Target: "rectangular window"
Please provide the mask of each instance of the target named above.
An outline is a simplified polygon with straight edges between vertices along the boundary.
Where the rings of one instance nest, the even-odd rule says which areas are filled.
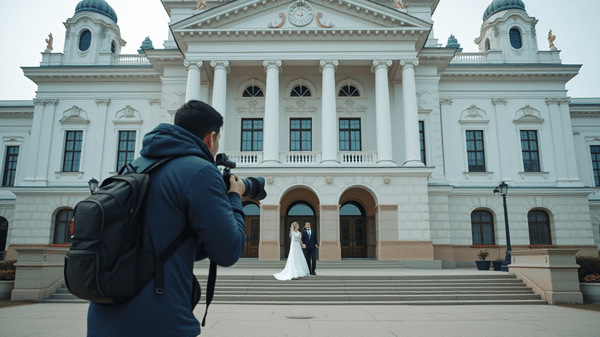
[[[263,119],[242,119],[241,151],[263,151]]]
[[[361,151],[361,123],[359,118],[352,119],[344,118],[339,119],[339,151]]]
[[[600,186],[600,146],[591,146],[591,154],[593,169],[593,173],[595,182],[595,186]]]
[[[117,161],[116,172],[120,171],[121,168],[134,160],[136,143],[136,131],[119,131],[119,138],[117,156]]]
[[[426,165],[426,161],[425,142],[424,123],[423,121],[419,121],[419,130],[420,146],[421,160],[424,165]]]
[[[466,131],[467,152],[468,162],[468,168],[469,172],[486,172],[485,163],[483,131],[480,130],[470,131]]]
[[[19,146],[8,146],[6,152],[4,164],[4,171],[2,183],[2,186],[14,186],[16,174],[17,162],[19,151]]]
[[[540,172],[539,152],[538,145],[537,135],[537,131],[533,131],[520,131],[521,142],[523,159],[524,171],[527,172]]]
[[[83,131],[67,131],[65,139],[64,157],[63,166],[63,172],[78,172],[79,170],[81,156],[82,146]]]
[[[290,151],[312,151],[312,122],[310,118],[308,119],[290,119]]]

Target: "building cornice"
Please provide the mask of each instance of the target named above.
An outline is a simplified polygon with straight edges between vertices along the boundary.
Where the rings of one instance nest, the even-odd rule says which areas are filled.
[[[160,73],[151,65],[144,65],[142,66],[59,66],[37,67],[22,67],[25,76],[36,83],[47,82],[92,82],[115,81],[124,81],[145,79],[143,81],[160,81]]]
[[[521,64],[506,63],[502,64],[449,64],[441,75],[441,81],[472,81],[473,78],[493,78],[494,81],[502,80],[513,81],[529,81],[533,78],[540,77],[545,77],[549,79],[554,79],[562,81],[566,83],[578,74],[581,65],[542,64]]]

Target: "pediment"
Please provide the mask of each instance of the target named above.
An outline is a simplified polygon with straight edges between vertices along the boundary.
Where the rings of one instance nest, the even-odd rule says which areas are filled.
[[[300,30],[318,34],[321,30],[342,31],[348,33],[361,31],[380,30],[386,34],[394,34],[405,31],[411,34],[429,32],[431,25],[398,9],[365,0],[346,1],[342,0],[295,0],[238,0],[203,12],[174,24],[171,27],[175,35],[195,35],[210,34],[227,35],[260,31],[260,34],[277,35],[278,31],[296,31]]]

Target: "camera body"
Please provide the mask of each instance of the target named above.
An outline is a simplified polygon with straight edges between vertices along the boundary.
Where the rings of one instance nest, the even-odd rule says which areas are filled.
[[[265,198],[267,194],[265,190],[264,191],[265,179],[262,177],[250,177],[241,180],[245,186],[245,191],[242,197],[243,197],[257,201],[259,201]],[[217,154],[215,161],[217,166],[224,166],[223,173],[223,179],[226,186],[228,192],[230,188],[231,169],[236,167],[236,163],[230,159],[226,154],[222,153]]]

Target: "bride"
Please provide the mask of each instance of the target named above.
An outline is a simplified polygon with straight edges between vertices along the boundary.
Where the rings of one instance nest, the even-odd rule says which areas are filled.
[[[309,275],[309,269],[301,247],[301,234],[299,231],[299,222],[292,222],[290,230],[290,235],[291,239],[290,249],[285,268],[281,272],[274,274],[274,277],[279,280],[289,280],[296,278],[304,277]]]

